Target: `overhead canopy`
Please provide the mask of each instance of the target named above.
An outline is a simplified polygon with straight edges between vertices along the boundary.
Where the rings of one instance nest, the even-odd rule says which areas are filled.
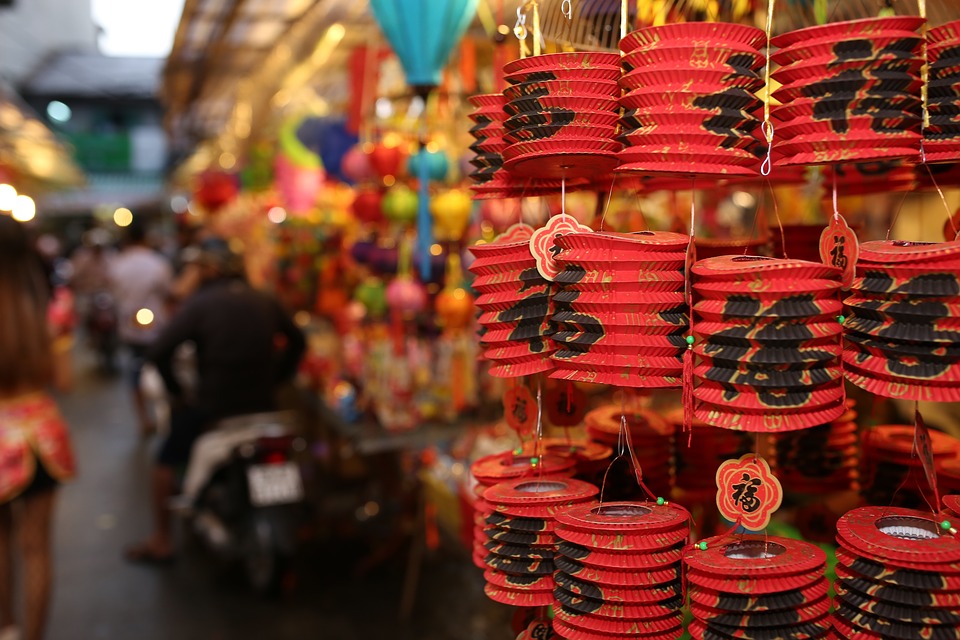
[[[84,181],[83,173],[73,160],[70,151],[43,123],[15,92],[0,84],[0,165],[13,173],[21,190],[37,190],[81,185]]]
[[[373,23],[365,0],[187,0],[172,50],[163,73],[162,98],[167,108],[166,125],[175,145],[190,150],[200,141],[218,137],[225,133],[244,138],[263,123],[269,111],[291,99],[289,89],[306,89],[332,103],[346,98],[346,58],[350,50],[368,39]]]

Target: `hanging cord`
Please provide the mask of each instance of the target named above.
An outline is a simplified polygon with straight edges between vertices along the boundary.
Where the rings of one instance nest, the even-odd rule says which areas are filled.
[[[885,236],[885,240],[889,241],[892,230],[896,223],[899,217],[901,211],[905,202],[908,192],[904,191],[901,197],[896,210],[895,209],[894,215],[889,225]]]
[[[613,178],[608,192],[605,206],[600,220],[599,231],[603,232],[604,229],[605,219],[610,207],[616,181],[618,178],[618,173],[613,173]]]
[[[689,269],[692,265],[695,255],[696,193],[695,176],[691,183],[689,239],[686,252],[684,282],[684,297],[687,308],[688,318],[688,333],[685,339],[687,344],[682,355],[682,375],[681,379],[683,419],[683,429],[688,435],[688,448],[692,445],[694,402],[693,388],[694,382],[694,360],[693,347],[696,340],[692,330],[693,325],[692,274]]]
[[[949,223],[954,235],[954,241],[960,237],[960,229],[958,229],[956,221],[953,214],[951,212],[942,189],[937,182],[929,165],[926,163],[924,158],[923,165],[927,172],[935,188],[946,211]],[[921,141],[921,151],[923,149]]]
[[[775,216],[780,233],[781,247],[784,259],[788,258],[786,247],[784,229],[782,221],[779,212],[778,201],[772,183],[768,178],[765,182],[766,182],[773,205]]]
[[[542,380],[539,374],[536,376],[537,380],[537,417],[536,440],[534,451],[538,464],[538,481],[543,481],[544,465],[543,434],[542,411]]]

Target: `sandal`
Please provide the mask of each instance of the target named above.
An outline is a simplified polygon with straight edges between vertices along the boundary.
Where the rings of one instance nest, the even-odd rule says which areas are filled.
[[[176,557],[173,553],[165,554],[161,554],[157,552],[147,543],[143,543],[126,548],[124,555],[125,559],[132,563],[160,566],[170,565],[175,561]]]

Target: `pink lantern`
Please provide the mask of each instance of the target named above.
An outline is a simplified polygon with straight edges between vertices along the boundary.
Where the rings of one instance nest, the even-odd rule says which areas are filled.
[[[399,275],[387,286],[386,293],[387,305],[394,311],[404,315],[414,315],[424,310],[427,303],[427,293],[422,283],[418,282],[408,275]]]
[[[363,150],[363,145],[358,144],[350,149],[343,157],[341,161],[341,173],[355,183],[360,183],[373,180],[377,177],[370,160],[370,154]]]
[[[275,161],[275,178],[278,189],[288,211],[295,213],[305,213],[312,209],[324,181],[324,174],[321,168],[308,168],[297,166],[282,154],[277,154]]]

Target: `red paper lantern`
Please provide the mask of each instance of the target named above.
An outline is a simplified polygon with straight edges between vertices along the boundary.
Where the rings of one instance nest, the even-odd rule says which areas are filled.
[[[212,170],[201,173],[197,178],[194,194],[194,198],[206,211],[213,213],[234,200],[238,194],[239,188],[237,180],[234,175],[225,172]]]
[[[357,220],[367,223],[375,223],[380,221],[383,217],[382,204],[383,194],[380,189],[367,187],[358,189],[352,205],[352,210]]]
[[[390,145],[382,142],[375,145],[369,155],[370,164],[376,173],[382,178],[399,175],[400,171],[403,166],[405,155],[403,151],[399,145]]]

